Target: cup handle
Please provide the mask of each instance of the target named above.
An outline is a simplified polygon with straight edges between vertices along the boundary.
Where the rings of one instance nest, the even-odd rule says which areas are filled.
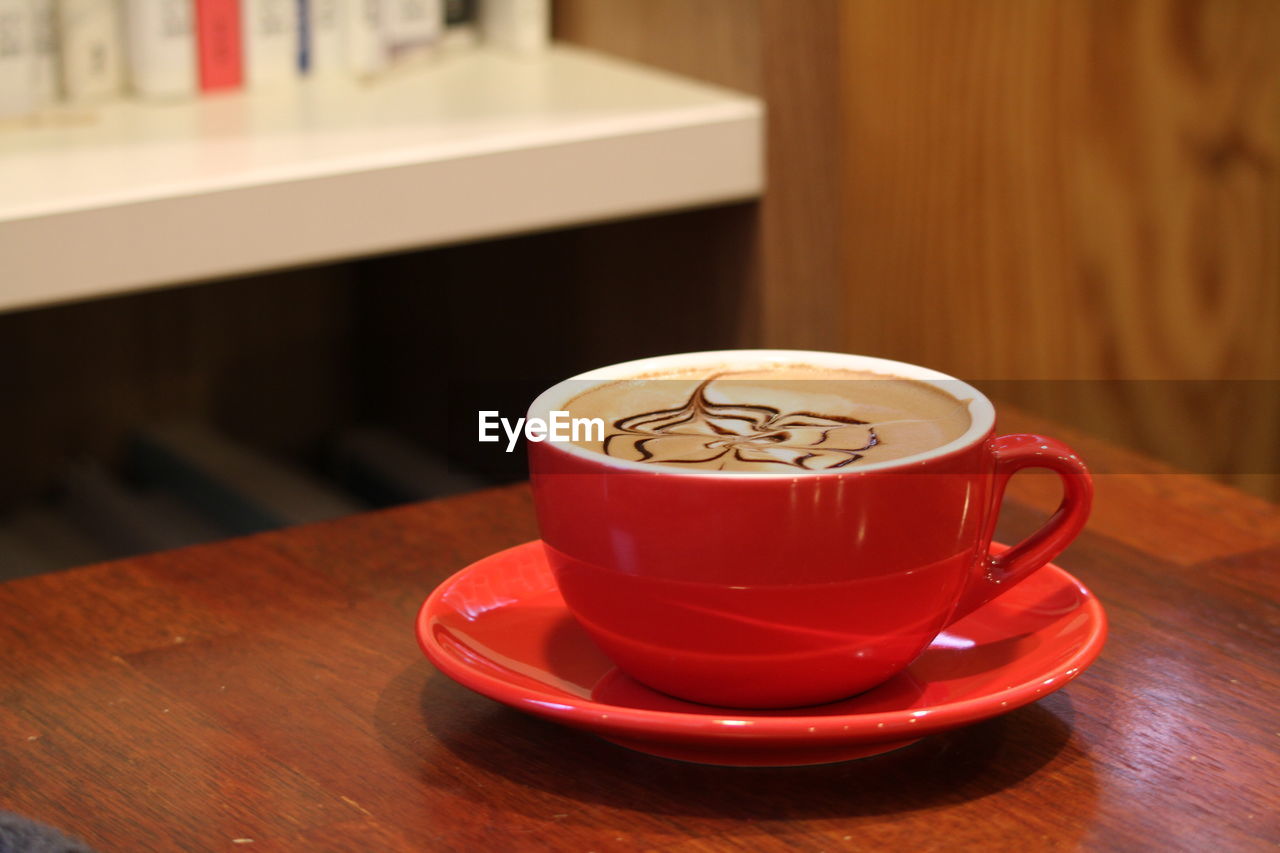
[[[1091,508],[1093,496],[1092,480],[1086,465],[1071,448],[1055,439],[1033,434],[1014,434],[992,438],[987,445],[995,460],[995,470],[991,501],[991,509],[982,540],[986,551],[951,617],[952,622],[980,607],[1025,578],[1057,556],[1083,529]],[[1001,501],[1009,479],[1020,470],[1033,467],[1047,468],[1057,473],[1063,482],[1063,497],[1057,510],[1037,531],[1021,542],[997,555],[989,553]]]

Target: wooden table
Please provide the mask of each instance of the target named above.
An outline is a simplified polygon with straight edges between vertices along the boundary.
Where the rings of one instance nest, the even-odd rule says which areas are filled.
[[[1277,603],[1280,584],[1280,514],[1274,506],[1194,476],[1178,475],[1078,436],[1065,435],[1101,472],[1091,528],[1059,561],[1099,595],[1111,618],[1111,639],[1096,665],[1065,689],[1014,713],[877,758],[807,769],[734,769],[690,765],[645,756],[513,711],[455,685],[426,663],[411,633],[416,609],[438,581],[480,557],[537,536],[527,489],[516,486],[222,543],[24,579],[0,585],[0,738],[0,807],[56,825],[102,851],[183,850],[385,851],[632,850],[1037,850],[1041,849],[1230,851],[1274,848],[1280,837]],[[1055,499],[1055,477],[1023,475],[1006,509],[1001,533],[1013,537]]]

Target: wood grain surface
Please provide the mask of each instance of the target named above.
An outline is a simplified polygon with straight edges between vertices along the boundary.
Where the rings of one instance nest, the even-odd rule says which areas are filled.
[[[1280,478],[1246,480],[1243,475],[1280,472],[1280,222],[1280,5],[1266,0],[983,3],[861,2],[842,5],[844,261],[848,347],[934,366],[970,379],[1199,380],[1268,380],[1261,405],[1230,413],[1227,430],[1177,383],[1085,384],[1025,390],[1013,400],[1106,434],[1129,434],[1135,447],[1187,465],[1190,455],[1213,457],[1203,470],[1235,478],[1280,499]]]
[[[1280,690],[1276,651],[1280,522],[1266,504],[1200,478],[1164,473],[1100,475],[1097,512],[1085,533],[1059,561],[1097,593],[1109,614],[1112,634],[1099,662],[1065,689],[1014,713],[871,759],[817,768],[717,769],[651,758],[510,710],[452,683],[422,659],[411,632],[416,609],[437,582],[480,557],[537,536],[524,485],[0,584],[0,806],[61,827],[102,851],[730,850],[1097,850],[1236,851],[1271,849],[1280,841],[1280,754],[1273,703]],[[1024,475],[1002,518],[1001,535],[1010,538],[1042,516],[1042,477]],[[1102,445],[1090,444],[1089,459],[1099,471],[1138,465]],[[1006,427],[1036,425],[1013,416]]]
[[[801,4],[784,0],[762,0],[762,57],[767,124],[766,190],[761,206],[759,306],[761,314],[758,339],[765,346],[872,353],[850,345],[846,313],[848,280],[844,273],[844,248],[850,225],[845,215],[844,150],[843,124],[847,107],[841,70],[842,33],[841,0],[813,0]]]
[[[990,3],[942,2],[862,2],[844,6],[846,126],[847,260],[854,297],[848,307],[852,333],[886,350],[968,376],[986,378],[1279,378],[1280,357],[1280,176],[1273,167],[1280,150],[1280,6],[1266,0]]]

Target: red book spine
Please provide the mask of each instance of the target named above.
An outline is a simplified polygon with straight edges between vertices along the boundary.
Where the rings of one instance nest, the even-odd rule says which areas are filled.
[[[206,91],[239,88],[243,81],[243,65],[240,11],[240,0],[196,0],[197,45],[200,89]]]

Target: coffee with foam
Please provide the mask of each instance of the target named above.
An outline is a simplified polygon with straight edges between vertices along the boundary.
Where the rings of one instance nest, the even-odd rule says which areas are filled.
[[[783,364],[746,368],[678,369],[608,382],[575,395],[565,407],[574,418],[599,418],[606,423],[603,440],[574,442],[581,447],[623,460],[689,469],[735,472],[855,471],[859,466],[914,456],[947,444],[965,434],[971,423],[967,402],[930,383],[882,374],[798,364]]]

